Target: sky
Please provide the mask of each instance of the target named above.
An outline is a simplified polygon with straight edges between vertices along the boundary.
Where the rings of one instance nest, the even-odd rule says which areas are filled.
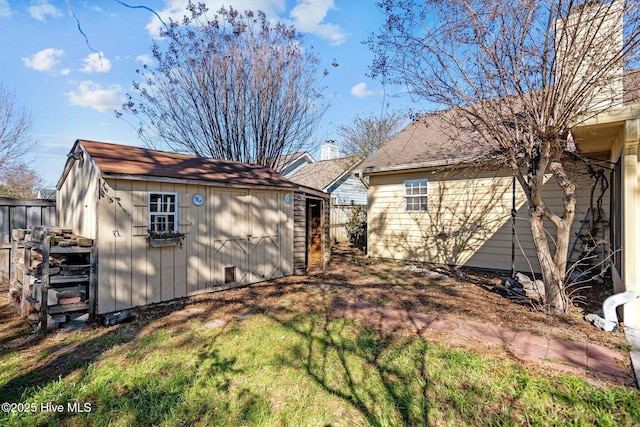
[[[69,151],[77,138],[138,146],[143,146],[133,127],[125,120],[117,118],[113,110],[119,110],[136,77],[135,71],[151,61],[151,46],[161,24],[151,10],[155,11],[165,22],[185,16],[187,0],[0,0],[0,82],[33,115],[32,135],[39,146],[32,156],[24,159],[40,174],[46,187],[53,188],[60,177]],[[324,94],[330,105],[320,125],[316,136],[318,151],[311,154],[318,158],[320,144],[329,139],[341,144],[335,127],[349,122],[357,115],[379,114],[385,104],[392,110],[422,109],[398,88],[385,88],[380,82],[367,77],[373,54],[361,42],[378,30],[384,19],[373,0],[227,0],[223,1],[205,1],[211,12],[217,11],[223,4],[241,10],[263,10],[270,19],[292,24],[304,35],[303,46],[312,48],[330,74],[319,81],[326,88]],[[330,66],[335,59],[339,67]]]

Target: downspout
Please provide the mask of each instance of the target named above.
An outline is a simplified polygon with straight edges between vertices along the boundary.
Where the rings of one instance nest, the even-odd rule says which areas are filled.
[[[618,320],[616,310],[617,306],[623,305],[632,301],[638,296],[638,291],[625,291],[611,296],[604,300],[603,307],[604,319],[609,322],[613,322],[618,323]]]
[[[515,246],[516,224],[516,183],[515,172],[512,175],[512,207],[511,211],[512,223],[511,262],[511,278],[515,280],[515,273],[516,275],[515,266]]]
[[[363,172],[361,171],[359,171],[357,175],[358,177],[365,187],[367,190],[369,187],[369,183],[364,179]]]

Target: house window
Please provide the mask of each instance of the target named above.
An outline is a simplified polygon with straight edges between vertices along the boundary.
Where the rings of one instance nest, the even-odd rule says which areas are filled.
[[[173,233],[177,232],[177,193],[149,193],[149,228],[151,232],[164,233]]]
[[[426,212],[428,209],[428,180],[426,179],[419,179],[405,180],[404,184],[405,212]]]

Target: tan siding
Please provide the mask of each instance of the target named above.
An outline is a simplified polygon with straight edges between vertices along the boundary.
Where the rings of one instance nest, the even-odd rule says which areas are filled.
[[[114,198],[115,192],[106,181],[101,180],[99,184],[102,188],[103,196],[97,199],[97,214],[98,231],[96,240],[98,256],[97,287],[98,313],[105,313],[112,312],[117,310],[117,289],[115,285],[116,264],[115,247],[115,237],[113,231],[117,229],[115,224],[116,216]]]
[[[369,192],[369,252],[371,256],[378,257],[507,270],[511,268],[511,175],[506,172],[466,172],[444,174],[431,172],[372,176]],[[534,266],[534,270],[539,271],[529,227],[528,214],[523,195],[517,185],[517,221],[516,268],[522,271],[530,271],[528,260]],[[416,178],[429,178],[429,210],[424,213],[404,213],[404,195],[403,180]],[[573,231],[577,232],[588,206],[590,186],[588,177],[576,174],[581,190],[577,191],[578,205]],[[559,188],[553,180],[549,180],[545,186],[547,204],[554,212],[561,212],[563,200]],[[607,219],[609,205],[607,196],[602,202]]]
[[[91,162],[87,160],[74,161],[74,162],[56,197],[57,210],[56,208],[57,225],[66,228],[71,228],[77,234],[91,238],[96,238],[96,214],[98,195],[98,175],[96,170],[92,166]]]
[[[211,222],[217,214],[213,208],[213,200],[209,187],[199,186],[189,187],[189,192],[188,196],[192,197],[196,194],[200,194],[204,196],[204,203],[200,206],[192,205],[190,210],[191,222],[192,220],[191,232],[187,237],[184,248],[187,258],[186,272],[187,276],[187,291],[188,295],[192,295],[204,292],[210,289],[212,281],[212,266],[210,252],[211,228]]]
[[[284,202],[285,194],[289,194],[292,198],[294,194],[289,192],[287,193],[281,193],[280,201],[281,207],[279,222],[279,232],[282,237],[281,245],[282,261],[282,274],[285,276],[293,274],[294,266],[294,258],[293,254],[294,250],[294,205],[293,201],[289,203]]]
[[[189,191],[189,186],[182,184],[176,184],[174,188],[178,195],[178,224],[179,232],[186,233],[185,240],[193,238],[191,231],[192,225],[191,214],[192,200],[192,195]],[[173,298],[182,298],[188,296],[187,271],[187,259],[188,253],[183,243],[183,249],[177,250],[173,246],[174,267],[173,276],[174,290],[174,294]]]
[[[174,299],[220,288],[247,284],[293,273],[293,205],[284,204],[284,191],[230,190],[195,185],[143,182],[123,180],[108,180],[103,183],[104,196],[98,201],[99,227],[98,244],[99,257],[98,314]],[[183,248],[165,247],[148,249],[145,238],[148,225],[148,193],[157,191],[178,193],[180,230],[186,234]],[[224,267],[237,266],[236,283],[224,284]],[[206,200],[202,206],[193,206],[192,195],[201,193]]]
[[[176,298],[175,291],[175,269],[176,265],[175,258],[176,247],[172,246],[168,247],[154,248],[151,252],[159,249],[160,257],[160,263],[155,265],[160,265],[160,301],[166,301]],[[176,185],[171,183],[161,183],[159,191],[164,192],[176,192]]]
[[[212,258],[214,263],[213,268],[213,286],[225,286],[225,268],[235,268],[236,284],[243,284],[247,283],[246,247],[248,231],[246,203],[249,196],[247,191],[220,191],[216,190],[213,195],[215,199],[214,211],[219,214],[214,217],[213,233],[212,237],[213,249]]]
[[[131,237],[132,229],[132,214],[131,193],[132,189],[130,181],[117,180],[113,182],[114,196],[113,206],[115,218],[114,240],[115,248],[114,260],[113,285],[116,290],[115,298],[116,302],[115,310],[120,310],[132,307],[132,263],[134,259],[138,259],[136,254],[132,253]]]
[[[148,272],[148,257],[145,237],[147,233],[147,217],[148,213],[147,196],[147,183],[136,181],[131,183],[131,194],[133,217],[131,239],[131,289],[131,306],[138,306],[145,305],[149,302],[148,293],[149,293],[147,280]]]

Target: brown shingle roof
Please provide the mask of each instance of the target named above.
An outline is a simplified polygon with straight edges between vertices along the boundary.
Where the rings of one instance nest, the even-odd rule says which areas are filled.
[[[386,144],[364,161],[356,170],[360,171],[389,170],[415,167],[442,166],[471,160],[484,156],[489,152],[489,148],[477,142],[471,143],[473,139],[471,135],[452,125],[452,109],[447,111],[425,114],[418,117],[408,125]]]
[[[378,171],[408,169],[423,167],[438,167],[464,163],[480,159],[490,152],[491,148],[474,140],[470,132],[463,130],[469,126],[454,126],[455,118],[453,109],[445,111],[421,115],[365,161],[356,169],[365,173]],[[640,69],[625,70],[624,77],[624,105],[640,103]]]
[[[298,184],[307,186],[321,190],[326,190],[329,186],[343,175],[355,165],[361,158],[357,156],[341,158],[319,161],[307,164],[289,178],[294,182]]]
[[[233,185],[263,186],[292,188],[296,186],[291,181],[269,168],[245,163],[198,157],[182,154],[152,150],[124,145],[82,140],[78,140],[75,144],[80,144],[93,160],[103,174],[115,176],[139,176],[152,178],[167,178],[179,180],[212,182]]]

